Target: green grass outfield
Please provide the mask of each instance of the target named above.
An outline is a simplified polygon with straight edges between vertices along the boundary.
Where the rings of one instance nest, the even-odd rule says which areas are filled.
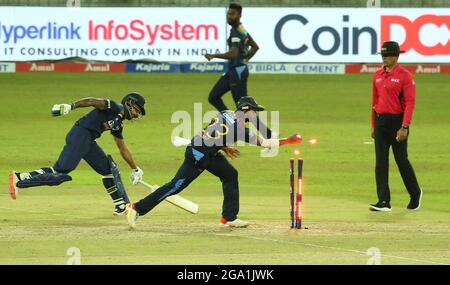
[[[161,184],[171,179],[183,159],[184,149],[171,146],[170,136],[175,125],[169,121],[174,110],[185,110],[193,114],[193,102],[204,102],[204,112],[211,108],[207,101],[208,92],[220,74],[0,74],[0,92],[2,107],[0,116],[0,264],[65,264],[68,258],[66,254],[68,247],[79,247],[83,264],[366,264],[369,257],[365,252],[373,246],[381,250],[381,264],[425,264],[450,263],[450,93],[450,75],[416,75],[417,103],[412,125],[409,146],[410,157],[424,192],[421,211],[411,212],[404,210],[409,199],[391,155],[391,184],[393,213],[369,213],[367,204],[376,201],[374,174],[374,151],[370,136],[371,77],[367,75],[324,76],[274,75],[250,75],[249,92],[271,110],[279,110],[282,136],[298,131],[305,139],[318,138],[319,144],[312,146],[305,143],[300,147],[305,160],[304,169],[305,190],[304,203],[304,225],[309,228],[294,232],[289,229],[289,159],[292,155],[293,147],[282,148],[275,158],[261,158],[256,147],[241,147],[241,157],[233,161],[240,174],[241,209],[239,217],[253,223],[248,229],[225,230],[218,225],[222,200],[221,183],[209,173],[205,173],[181,194],[201,205],[199,215],[192,215],[164,202],[148,215],[138,220],[138,229],[129,232],[124,217],[112,217],[112,204],[101,183],[100,177],[83,162],[72,174],[73,181],[57,187],[44,187],[24,190],[16,201],[11,200],[7,192],[8,170],[29,170],[53,164],[63,146],[65,136],[72,124],[88,110],[77,110],[64,117],[52,118],[50,112],[52,104],[69,102],[85,96],[107,97],[119,100],[127,91],[141,91],[148,99],[148,115],[142,121],[126,125],[125,138],[148,182]],[[106,132],[98,143],[119,161],[129,194],[134,201],[148,193],[144,186],[131,186],[128,180],[129,170],[121,159],[110,135]],[[226,95],[226,102],[232,107],[231,96]]]

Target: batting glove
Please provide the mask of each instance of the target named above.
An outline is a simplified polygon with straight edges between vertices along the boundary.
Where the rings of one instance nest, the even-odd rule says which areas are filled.
[[[136,185],[141,181],[144,174],[144,172],[138,167],[135,168],[137,169],[132,169],[131,177],[130,178],[133,185]]]
[[[67,115],[72,109],[71,105],[69,104],[55,104],[52,109],[52,116],[56,116]]]

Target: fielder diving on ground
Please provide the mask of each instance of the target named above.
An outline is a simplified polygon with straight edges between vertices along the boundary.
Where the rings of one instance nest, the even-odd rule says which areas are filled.
[[[268,148],[273,148],[288,144],[299,144],[302,139],[297,133],[285,139],[265,139],[250,132],[246,125],[246,121],[256,120],[257,112],[265,109],[258,105],[252,97],[246,96],[239,100],[236,112],[228,110],[220,112],[202,132],[194,137],[186,148],[184,161],[173,179],[136,203],[127,204],[127,219],[130,227],[134,228],[138,217],[146,214],[166,198],[181,192],[205,170],[221,179],[224,198],[222,208],[221,224],[231,227],[246,227],[249,223],[238,218],[239,206],[239,195],[238,172],[219,151],[225,152],[229,157],[234,158],[239,156],[239,151],[231,146],[239,140],[252,144]]]

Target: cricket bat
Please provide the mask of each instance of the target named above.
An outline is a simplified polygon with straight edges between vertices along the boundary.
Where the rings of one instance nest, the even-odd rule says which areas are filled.
[[[199,206],[193,202],[180,196],[180,195],[176,194],[168,197],[165,200],[176,206],[193,214],[197,214],[198,212]],[[156,185],[151,185],[141,180],[140,183],[149,189],[150,189],[151,193],[155,191],[160,186]]]

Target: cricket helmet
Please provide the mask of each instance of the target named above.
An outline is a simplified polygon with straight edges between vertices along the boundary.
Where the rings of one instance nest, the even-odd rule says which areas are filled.
[[[244,96],[239,99],[237,103],[237,110],[244,111],[250,110],[259,111],[264,111],[265,109],[265,107],[260,105],[255,101],[253,97],[249,96]]]
[[[121,102],[122,105],[125,105],[127,102],[138,106],[142,112],[142,116],[146,114],[145,109],[145,99],[143,96],[136,92],[133,92],[128,94],[124,97],[123,98]]]

